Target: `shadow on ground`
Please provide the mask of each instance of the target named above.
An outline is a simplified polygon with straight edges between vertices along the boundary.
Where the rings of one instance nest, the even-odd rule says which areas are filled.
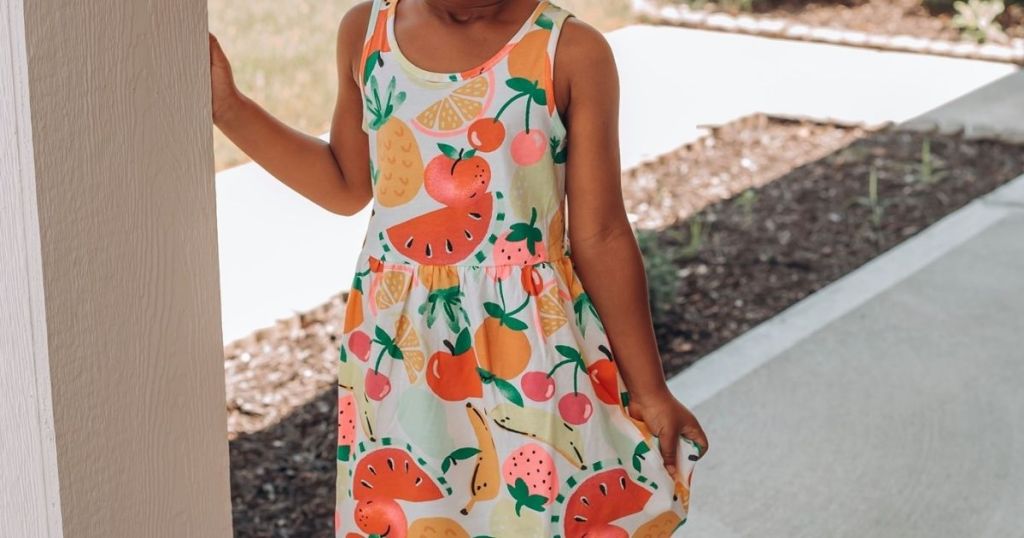
[[[241,435],[230,442],[231,481],[235,537],[333,537],[337,438],[337,390],[327,390],[313,400],[295,409],[280,422],[262,431]]]

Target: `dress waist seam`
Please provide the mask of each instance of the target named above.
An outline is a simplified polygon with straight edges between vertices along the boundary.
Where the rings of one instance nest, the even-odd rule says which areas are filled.
[[[412,261],[401,260],[395,261],[385,259],[373,254],[360,254],[359,265],[380,268],[397,268],[406,270],[423,268],[452,269],[493,269],[541,267],[548,265],[561,264],[573,265],[571,258],[567,253],[561,256],[525,263],[493,264],[495,263],[481,264],[460,263],[452,264],[425,264]]]

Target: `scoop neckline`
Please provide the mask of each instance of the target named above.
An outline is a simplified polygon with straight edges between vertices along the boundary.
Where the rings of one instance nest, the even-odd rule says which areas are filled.
[[[399,0],[395,0],[390,9],[385,23],[391,50],[406,68],[422,79],[437,82],[456,82],[464,79],[464,74],[469,73],[473,76],[481,74],[508,53],[512,45],[520,40],[531,28],[543,13],[550,0],[539,0],[536,6],[529,16],[507,42],[490,57],[477,65],[463,71],[453,72],[443,72],[427,70],[410,61],[402,51],[397,40],[394,26]]]

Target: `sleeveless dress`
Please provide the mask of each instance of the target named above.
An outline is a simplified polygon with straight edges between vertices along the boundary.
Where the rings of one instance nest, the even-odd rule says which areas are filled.
[[[628,397],[600,317],[574,270],[567,239],[564,182],[567,133],[553,100],[552,67],[560,30],[570,11],[543,0],[503,48],[478,67],[458,73],[431,72],[414,65],[401,53],[394,29],[397,0],[374,0],[362,55],[363,127],[368,136],[374,196],[372,213],[348,299],[339,356],[336,536],[500,538],[611,536],[666,537],[685,522],[696,444],[680,440],[679,477],[669,477],[650,431],[627,415]]]

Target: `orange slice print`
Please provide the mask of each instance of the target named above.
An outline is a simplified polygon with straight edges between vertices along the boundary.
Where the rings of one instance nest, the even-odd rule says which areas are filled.
[[[470,79],[424,109],[412,122],[417,129],[432,136],[449,136],[463,132],[475,120],[483,115],[490,105],[495,93],[493,71],[488,71],[481,75]]]
[[[545,337],[549,337],[568,322],[568,317],[565,311],[563,299],[556,279],[538,298],[538,307],[540,322],[540,326]]]
[[[425,363],[425,356],[420,346],[420,340],[416,331],[408,316],[403,314],[399,319],[396,326],[396,335],[395,340],[403,355],[403,362],[410,382],[414,384]]]
[[[409,291],[412,273],[396,269],[388,269],[374,279],[373,288],[373,294],[374,300],[372,304],[378,309],[386,309],[404,300]]]

